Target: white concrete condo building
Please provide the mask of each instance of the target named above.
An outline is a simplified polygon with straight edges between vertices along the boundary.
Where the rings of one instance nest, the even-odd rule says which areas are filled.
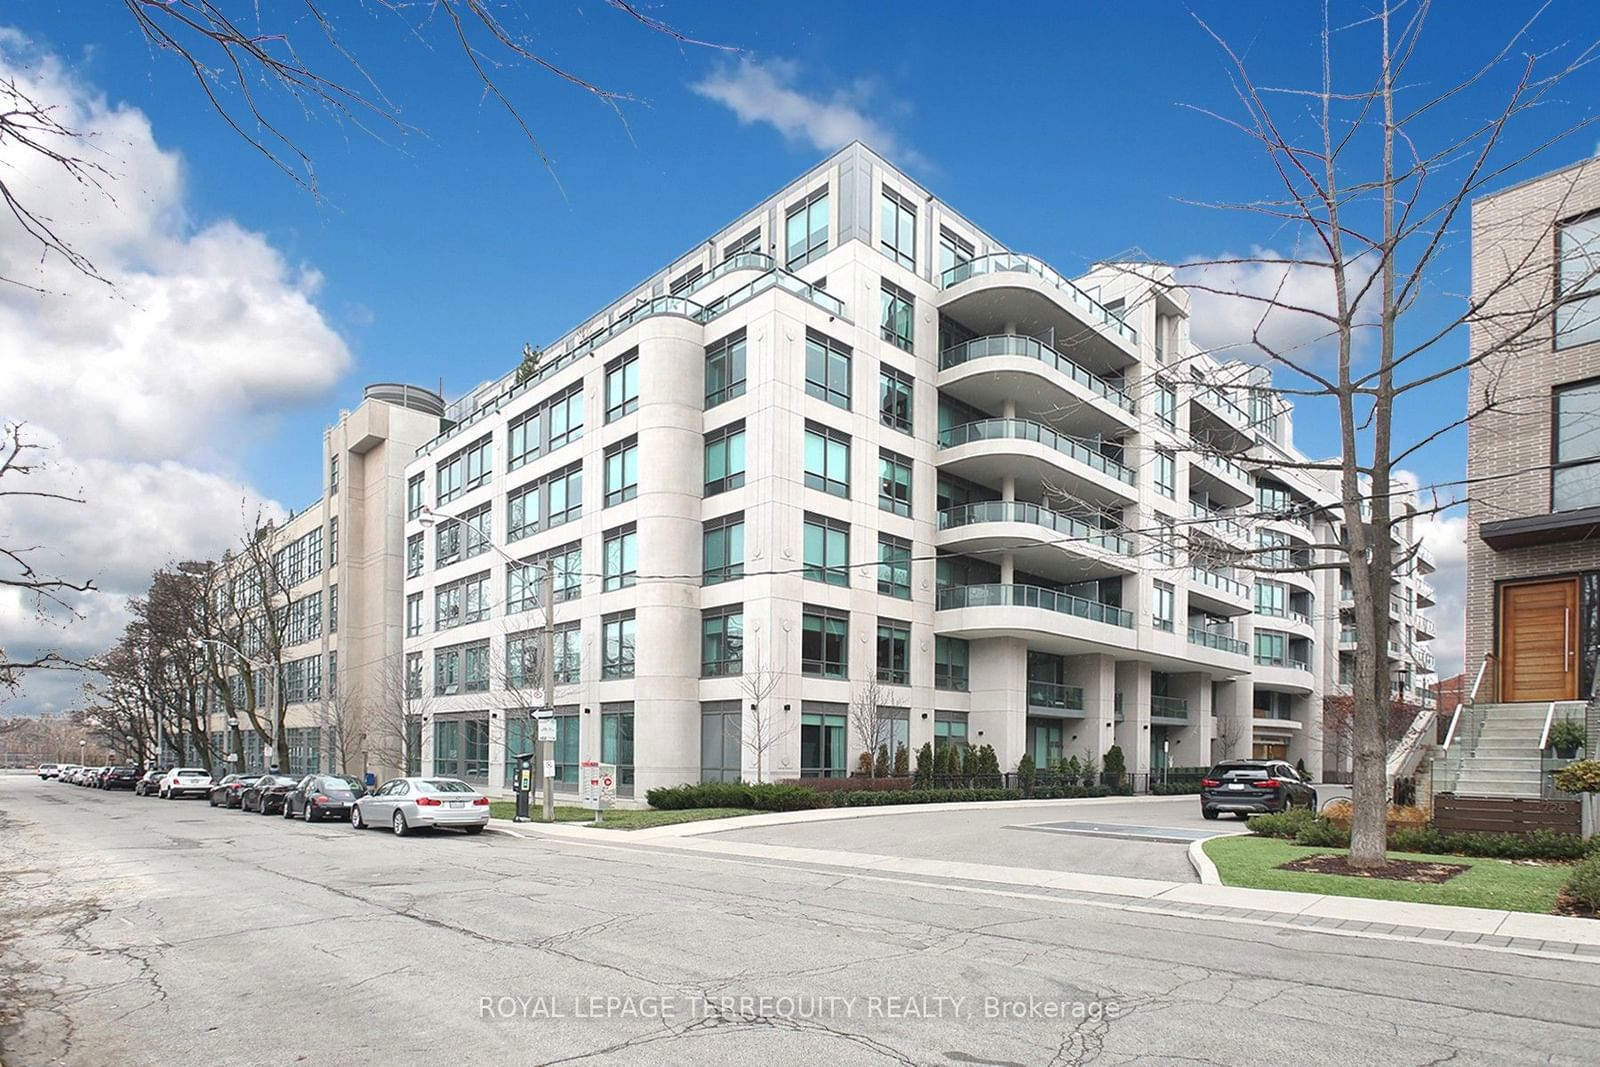
[[[1121,747],[1130,772],[1206,765],[1220,754],[1273,754],[1323,772],[1322,707],[1346,669],[1332,478],[1295,467],[1290,415],[1259,366],[1220,363],[1192,349],[1185,295],[1147,267],[1104,266],[1074,280],[994,239],[860,143],[849,145],[545,349],[538,361],[463,397],[406,468],[405,654],[425,767],[502,790],[512,754],[532,748],[528,709],[540,706],[541,574],[553,569],[557,787],[575,789],[579,760],[618,763],[623,793],[692,781],[846,776],[867,746],[850,708],[875,706],[889,748],[992,744],[1003,770]],[[1396,578],[1394,608],[1408,623],[1394,655],[1401,695],[1424,693],[1430,670],[1422,561]]]

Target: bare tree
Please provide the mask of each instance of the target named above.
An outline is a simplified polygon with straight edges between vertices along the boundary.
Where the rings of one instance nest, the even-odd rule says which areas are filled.
[[[376,689],[363,704],[366,730],[365,749],[383,768],[409,773],[411,768],[418,766],[422,723],[432,707],[432,701],[425,689],[420,655],[400,652],[384,658],[378,666]]]
[[[598,100],[621,119],[631,95],[602,86],[553,58],[559,48],[534,42],[541,34],[531,14],[517,7],[472,0],[432,0],[423,6],[404,0],[370,0],[347,11],[316,5],[231,5],[213,0],[122,0],[148,46],[151,59],[170,58],[193,76],[199,98],[248,149],[300,186],[321,196],[313,157],[293,132],[318,114],[381,139],[421,133],[405,119],[406,104],[380,88],[352,40],[351,20],[370,19],[387,39],[383,47],[420,48],[423,63],[458,63],[457,72],[500,108],[553,177],[553,162],[534,132],[523,105],[507,87],[513,73],[540,71]],[[91,142],[91,133],[64,125],[55,101],[37,99],[13,79],[0,80],[0,146],[45,159],[61,181],[110,196],[116,161]],[[26,194],[0,177],[0,196],[24,234],[48,256],[95,280],[108,281],[65,231],[61,221],[44,216],[24,202]],[[607,5],[632,23],[675,44],[722,49],[726,47],[697,40],[640,10],[631,0],[606,0]]]
[[[891,720],[884,715],[884,708],[902,706],[905,700],[898,690],[886,685],[876,677],[858,680],[853,686],[849,714],[851,729],[860,747],[857,766],[863,766],[868,774],[873,774],[878,751],[890,742],[892,733]]]
[[[753,655],[743,660],[739,686],[744,698],[741,710],[741,741],[743,749],[751,754],[757,784],[764,782],[768,767],[769,752],[784,736],[783,710],[774,695],[783,683],[784,671],[761,657],[759,647],[754,647]]]
[[[71,596],[95,590],[92,579],[73,580],[39,570],[34,560],[47,546],[0,542],[0,590],[11,589],[20,592],[23,602],[31,606],[41,629],[55,622],[59,614],[70,621],[80,617]],[[0,431],[0,503],[9,507],[22,500],[31,499],[83,505],[83,497],[25,481],[47,470],[42,457],[46,447],[29,441],[23,423],[9,422]],[[57,649],[35,648],[12,656],[0,645],[0,701],[18,693],[25,673],[35,670],[78,670],[82,666]],[[0,108],[3,108],[4,83],[0,83]],[[9,196],[1,180],[0,196]]]
[[[1473,199],[1503,181],[1510,171],[1596,120],[1592,115],[1536,136],[1529,148],[1511,148],[1505,133],[1527,112],[1557,104],[1553,92],[1597,54],[1593,41],[1564,52],[1524,53],[1537,14],[1497,51],[1452,84],[1423,93],[1408,72],[1421,46],[1431,1],[1380,5],[1374,14],[1338,28],[1323,15],[1318,84],[1305,87],[1267,87],[1253,78],[1244,57],[1201,20],[1227,60],[1238,117],[1201,107],[1264,152],[1275,194],[1221,206],[1266,218],[1296,249],[1187,264],[1180,284],[1191,291],[1255,308],[1253,335],[1234,355],[1274,365],[1286,384],[1246,383],[1242,388],[1273,397],[1325,399],[1336,409],[1342,454],[1334,460],[1295,462],[1274,457],[1269,467],[1326,472],[1338,488],[1337,517],[1349,543],[1334,547],[1348,556],[1314,566],[1347,566],[1351,573],[1357,646],[1353,689],[1354,812],[1350,861],[1355,866],[1385,863],[1386,719],[1391,700],[1388,601],[1392,571],[1409,563],[1410,549],[1395,550],[1390,533],[1411,516],[1394,501],[1407,491],[1394,477],[1398,467],[1452,430],[1508,401],[1491,389],[1454,419],[1395,422],[1396,406],[1488,359],[1504,359],[1548,343],[1554,279],[1542,285],[1547,300],[1495,311],[1495,297],[1546,268],[1534,254],[1549,241],[1531,240],[1522,260],[1504,263],[1503,278],[1439,316],[1434,295],[1443,290],[1441,258],[1454,241]],[[1497,92],[1499,102],[1488,114],[1449,133],[1440,110],[1485,91]],[[1348,55],[1369,47],[1375,61],[1349,90],[1334,77],[1334,52]],[[1287,320],[1317,324],[1312,342],[1281,344],[1276,328]],[[1278,282],[1264,293],[1237,281],[1240,268],[1263,269]],[[1488,341],[1464,360],[1454,351],[1465,326]],[[1171,287],[1169,271],[1126,267],[1158,291]],[[1331,309],[1303,297],[1306,276],[1331,297]],[[1559,211],[1539,222],[1552,234]]]
[[[329,770],[338,773],[352,773],[352,767],[362,754],[367,734],[366,707],[360,687],[350,681],[338,682],[331,676],[325,680],[324,695],[317,708],[317,721],[329,760]]]

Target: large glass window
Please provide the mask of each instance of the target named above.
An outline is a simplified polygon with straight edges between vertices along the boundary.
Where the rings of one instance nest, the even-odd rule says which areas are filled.
[[[1155,527],[1151,547],[1153,556],[1157,562],[1166,565],[1175,564],[1177,537],[1174,520],[1166,515],[1155,514]]]
[[[912,512],[911,502],[912,490],[912,462],[909,458],[889,450],[880,448],[879,508],[908,518]]]
[[[490,616],[490,602],[488,592],[488,584],[490,575],[488,571],[463,579],[463,621],[468,623],[482,621]]]
[[[1155,580],[1153,587],[1152,623],[1156,629],[1171,632],[1175,629],[1175,607],[1174,588],[1171,584]]]
[[[1281,582],[1257,580],[1254,585],[1255,599],[1255,611],[1260,614],[1277,617],[1286,617],[1288,609],[1288,587]]]
[[[880,420],[883,424],[906,433],[913,433],[913,385],[910,378],[894,368],[883,366],[880,370]]]
[[[489,551],[492,543],[492,502],[487,501],[463,514],[462,521],[465,525],[461,527],[464,535],[464,557],[469,558]]]
[[[440,463],[436,469],[436,490],[435,497],[436,503],[441,505],[455,499],[462,491],[462,474],[464,467],[464,456],[460,453],[456,453]]]
[[[914,298],[910,293],[884,279],[881,283],[881,335],[882,339],[908,352],[913,351],[914,333]]]
[[[828,248],[828,193],[826,187],[815,191],[799,204],[789,209],[786,219],[786,267],[793,270],[821,256]]]
[[[705,360],[705,407],[709,408],[744,394],[746,387],[746,332],[742,329],[706,347]]]
[[[442,630],[452,628],[461,624],[462,598],[463,586],[459,581],[435,589],[435,630]]]
[[[742,715],[740,701],[702,701],[701,708],[701,782],[736,782],[742,778]]]
[[[819,677],[843,679],[848,675],[848,614],[808,605],[802,615],[802,674]]]
[[[542,409],[536,409],[525,413],[511,420],[508,427],[508,470],[514,471],[538,456],[542,447]]]
[[[604,616],[602,624],[602,678],[609,679],[633,677],[635,669],[635,644],[636,622],[633,611]]]
[[[606,401],[606,421],[611,422],[637,410],[639,397],[639,358],[637,349],[633,349],[608,364],[605,379]]]
[[[461,676],[461,645],[434,650],[434,696],[452,696],[460,692]]]
[[[462,527],[456,522],[447,521],[440,524],[436,530],[436,542],[435,561],[437,567],[443,567],[461,559]]]
[[[745,481],[745,423],[741,420],[706,434],[704,451],[705,463],[704,493],[708,496],[743,486]]]
[[[843,587],[849,585],[849,524],[809,512],[804,514],[803,539],[804,579]]]
[[[878,593],[906,600],[911,599],[911,542],[886,534],[880,534],[878,540]]]
[[[1287,635],[1282,633],[1257,629],[1254,634],[1255,650],[1255,662],[1261,665],[1282,666],[1287,664]]]
[[[969,685],[969,646],[965,639],[951,637],[935,636],[934,683],[936,688],[967,692]]]
[[[941,226],[939,246],[939,268],[941,275],[955,267],[970,262],[974,257],[974,248],[969,242]]]
[[[540,504],[541,488],[539,484],[535,483],[519,487],[507,495],[507,540],[516,540],[538,531],[540,522]]]
[[[607,448],[605,454],[605,506],[612,506],[632,499],[637,495],[638,481],[638,437],[631,437]]]
[[[464,692],[486,692],[490,687],[489,661],[490,647],[488,640],[484,640],[467,646],[463,650],[463,660],[462,675]]]
[[[968,743],[968,717],[966,713],[936,711],[934,729],[934,746],[936,751],[950,745],[965,747]]]
[[[546,413],[549,435],[549,449],[554,450],[581,437],[584,427],[583,395],[581,383],[574,386],[566,393],[550,402]]]
[[[570,789],[577,784],[580,767],[579,753],[580,715],[567,713],[555,715],[557,737],[553,745],[556,768],[555,784],[558,789],[565,788]]]
[[[805,431],[805,483],[807,487],[820,490],[836,496],[848,498],[850,479],[850,436],[808,421]]]
[[[461,753],[461,720],[438,718],[434,722],[433,771],[435,775],[457,776]]]
[[[409,479],[407,485],[407,519],[414,519],[418,517],[424,504],[424,474],[418,473]]]
[[[492,437],[487,436],[467,447],[464,454],[464,475],[463,490],[469,490],[480,487],[490,479],[493,473],[492,454]]]
[[[908,685],[910,681],[910,628],[908,623],[880,618],[877,628],[877,678],[879,682],[894,685]]]
[[[1551,484],[1551,511],[1563,511],[1600,505],[1600,380],[1562,387],[1555,391],[1555,430],[1553,440]],[[1593,252],[1600,256],[1600,245]]]
[[[703,584],[712,585],[742,577],[743,573],[743,545],[744,525],[742,512],[706,521],[703,530]]]
[[[1172,386],[1164,384],[1158,384],[1155,394],[1155,415],[1162,424],[1169,428],[1176,428],[1176,392]]]
[[[806,392],[811,395],[846,410],[850,409],[852,354],[849,347],[808,328],[805,347]]]
[[[885,254],[908,270],[915,270],[917,212],[914,203],[886,187],[881,190],[881,222],[880,245]]]
[[[632,796],[635,778],[634,755],[634,716],[632,703],[602,704],[601,739],[601,761],[615,766],[617,791],[619,795]]]
[[[1174,453],[1164,449],[1155,449],[1155,488],[1159,494],[1170,499],[1176,497],[1176,466]]]
[[[422,607],[423,597],[421,592],[407,596],[406,601],[406,609],[405,636],[412,637],[420,635],[423,631],[423,618]]]
[[[407,567],[406,572],[408,579],[420,576],[424,569],[424,536],[421,532],[407,537]]]
[[[548,477],[544,487],[548,500],[548,525],[552,527],[581,518],[582,511],[582,465],[580,461]]]
[[[702,614],[702,677],[712,677],[741,674],[742,670],[742,628],[743,620],[742,605],[704,610]]]
[[[514,786],[517,767],[517,755],[527,753],[534,754],[534,775],[537,776],[541,749],[536,740],[536,722],[524,709],[506,711],[503,779],[506,789]]]
[[[848,774],[847,757],[847,716],[842,705],[819,705],[807,703],[802,705],[801,728],[801,777],[844,777]],[[822,708],[838,708],[837,712],[824,712]]]
[[[603,590],[610,591],[633,586],[636,582],[637,562],[637,533],[635,524],[631,523],[606,532],[603,544],[604,556]]]
[[[1600,341],[1600,211],[1560,224],[1557,233],[1557,304],[1555,314],[1555,348],[1561,349]]]

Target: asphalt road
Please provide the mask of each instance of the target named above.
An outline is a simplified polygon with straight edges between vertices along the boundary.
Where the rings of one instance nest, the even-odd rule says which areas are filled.
[[[524,1063],[777,1064],[1380,1064],[1594,1062],[1600,1027],[1594,1009],[1600,966],[1440,944],[1412,944],[1101,906],[1058,893],[970,887],[889,873],[867,875],[683,852],[598,830],[594,842],[445,834],[407,838],[208,809],[203,802],[165,802],[0,777],[0,1060],[8,1067],[48,1064]]]

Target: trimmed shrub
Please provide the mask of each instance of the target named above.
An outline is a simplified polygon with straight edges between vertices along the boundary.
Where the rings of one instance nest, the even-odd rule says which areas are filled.
[[[1120,746],[1114,744],[1105,752],[1103,772],[1108,776],[1115,776],[1120,777],[1126,773],[1126,766],[1124,753]]]
[[[909,749],[904,745],[897,745],[893,762],[893,774],[897,777],[907,777],[910,773]]]
[[[1387,810],[1387,827],[1390,834],[1400,829],[1418,829],[1426,827],[1430,822],[1430,815],[1426,810],[1413,806],[1390,805]],[[1322,815],[1335,825],[1348,830],[1353,816],[1353,807],[1350,800],[1342,798],[1332,801],[1323,808]]]
[[[1424,828],[1392,830],[1388,838],[1389,849],[1397,851],[1507,859],[1578,860],[1593,849],[1580,835],[1546,830],[1529,833],[1458,832],[1445,833],[1429,827]]]
[[[778,784],[796,787],[822,793],[837,793],[855,791],[905,791],[919,787],[912,777],[864,778],[854,776],[847,778],[798,778],[781,780]]]
[[[1178,780],[1163,783],[1159,782],[1151,783],[1151,793],[1158,796],[1187,795],[1199,794],[1204,790],[1199,780]]]
[[[1555,775],[1555,787],[1565,793],[1593,793],[1600,792],[1600,760],[1592,759],[1583,759],[1569,764]]]
[[[1595,855],[1583,860],[1574,866],[1564,886],[1565,892],[1572,902],[1593,911],[1600,911],[1600,855]]]
[[[1290,839],[1296,838],[1300,831],[1317,819],[1316,814],[1305,809],[1291,809],[1282,813],[1272,814],[1251,815],[1247,821],[1247,827],[1251,833],[1261,836]]]
[[[1347,848],[1350,842],[1349,830],[1337,826],[1324,818],[1318,818],[1308,822],[1295,836],[1295,842],[1301,846]]]
[[[1582,723],[1571,719],[1563,719],[1552,726],[1548,740],[1549,747],[1557,751],[1582,749],[1586,742],[1586,731]]]
[[[1036,768],[1032,757],[1025,754],[1018,762],[1017,773],[1019,785],[1024,793],[1030,793],[1034,786],[1036,775]]]
[[[818,791],[791,784],[702,783],[652,789],[645,796],[651,807],[663,810],[727,807],[772,811],[807,810],[831,805],[830,797]]]
[[[935,770],[935,759],[931,743],[926,743],[917,750],[915,780],[918,787],[924,787],[931,783]]]

